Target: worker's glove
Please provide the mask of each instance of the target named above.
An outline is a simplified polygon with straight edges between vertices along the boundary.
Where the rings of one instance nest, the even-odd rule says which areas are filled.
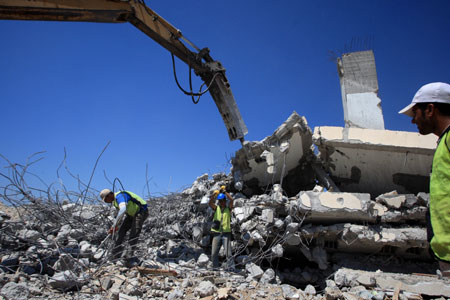
[[[226,186],[224,185],[223,184],[220,188],[220,192],[223,193],[227,192],[226,191]]]
[[[108,231],[108,234],[113,234],[113,233],[118,231],[118,229],[119,231],[118,226],[113,227],[115,226],[111,227]]]

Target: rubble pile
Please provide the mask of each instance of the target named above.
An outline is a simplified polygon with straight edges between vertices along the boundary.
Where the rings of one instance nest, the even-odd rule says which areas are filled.
[[[398,272],[434,273],[436,266],[428,255],[424,222],[427,194],[409,195],[384,194],[372,200],[368,194],[333,193],[321,191],[320,187],[287,198],[280,185],[274,185],[268,193],[247,197],[234,188],[232,177],[222,173],[210,177],[206,174],[199,177],[190,188],[180,193],[149,200],[150,215],[145,224],[141,235],[137,257],[140,261],[140,267],[127,265],[125,257],[115,262],[109,259],[108,250],[111,244],[107,238],[109,207],[95,204],[66,203],[60,205],[50,202],[38,202],[23,208],[20,219],[12,218],[6,213],[1,212],[1,255],[0,294],[3,299],[79,299],[152,299],[251,299],[330,299],[345,298],[382,299],[396,295],[403,299],[420,299],[420,294],[437,298],[441,296],[450,297],[449,281],[436,276],[404,275]],[[212,212],[207,203],[212,192],[225,184],[235,200],[232,222],[234,268],[213,270],[210,258],[210,244],[209,229]]]

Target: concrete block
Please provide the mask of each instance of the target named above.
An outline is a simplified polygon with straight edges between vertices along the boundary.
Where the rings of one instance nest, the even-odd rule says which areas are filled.
[[[138,297],[136,296],[130,296],[128,295],[123,293],[119,293],[119,300],[138,300]]]
[[[198,296],[203,297],[211,296],[212,295],[217,291],[217,288],[211,281],[205,280],[201,282],[200,283],[195,289],[195,292]]]
[[[301,291],[294,287],[290,285],[286,284],[282,284],[281,286],[282,292],[284,299],[290,299],[288,300],[299,299],[303,299],[301,296]]]
[[[301,239],[299,235],[295,234],[288,234],[288,236],[286,238],[286,243],[291,246],[296,246],[300,244],[301,243]]]
[[[314,238],[317,240],[324,241],[324,247],[330,250],[351,253],[377,253],[383,255],[394,255],[406,258],[420,258],[425,260],[429,260],[427,236],[425,228],[388,228],[378,225],[364,226],[366,225],[344,224],[336,224],[328,226],[316,226],[302,227],[300,233],[303,238],[309,239]]]
[[[235,216],[239,223],[241,223],[245,221],[252,216],[255,210],[255,207],[253,206],[245,206],[243,207],[235,207],[233,211]]]
[[[29,299],[29,295],[30,293],[29,289],[25,283],[22,283],[8,282],[1,288],[0,293],[3,296],[7,299],[24,300],[25,300]]]
[[[208,256],[206,254],[202,253],[197,260],[197,264],[201,267],[205,267],[207,266],[209,261],[210,261]]]
[[[263,276],[264,272],[259,266],[253,263],[249,263],[245,265],[245,268],[247,272],[248,272],[250,277],[255,280],[258,280]]]
[[[274,211],[271,209],[263,209],[261,215],[261,219],[262,221],[270,224],[274,223]]]
[[[283,255],[284,251],[282,245],[280,244],[278,244],[273,247],[272,246],[271,253],[273,257],[283,257]]]
[[[316,223],[337,223],[345,221],[365,222],[375,222],[377,215],[385,213],[381,207],[375,205],[375,201],[370,200],[370,194],[347,193],[319,192],[305,191],[298,194],[297,207],[299,215],[306,215],[305,221]]]
[[[105,290],[107,290],[111,288],[113,284],[113,280],[111,278],[108,277],[100,279],[100,283],[101,287]]]
[[[260,280],[260,284],[264,284],[273,283],[275,280],[276,275],[274,270],[272,268],[268,268],[264,273],[261,278]]]

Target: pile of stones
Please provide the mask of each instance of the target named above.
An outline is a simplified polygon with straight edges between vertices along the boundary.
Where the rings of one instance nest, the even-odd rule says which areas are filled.
[[[0,213],[0,244],[1,248],[0,279],[0,299],[137,299],[296,299],[383,299],[395,297],[402,299],[421,299],[422,295],[433,298],[450,297],[450,281],[435,275],[436,265],[426,252],[425,216],[427,195],[398,195],[394,192],[382,195],[373,200],[365,194],[327,193],[320,186],[311,191],[304,191],[293,197],[286,197],[279,185],[270,186],[265,194],[245,196],[229,174],[219,173],[212,176],[204,175],[197,178],[191,187],[181,192],[149,200],[149,214],[140,237],[139,248],[134,257],[128,257],[126,251],[121,259],[111,260],[109,255],[112,242],[106,231],[111,224],[111,208],[103,204],[57,203],[40,199],[20,208],[20,218],[13,217],[4,212]],[[226,185],[234,200],[235,207],[232,220],[233,242],[233,264],[229,265],[221,251],[222,268],[213,271],[210,256],[210,230],[212,211],[208,206],[209,196],[222,185]],[[129,264],[132,259],[137,259],[137,264]]]

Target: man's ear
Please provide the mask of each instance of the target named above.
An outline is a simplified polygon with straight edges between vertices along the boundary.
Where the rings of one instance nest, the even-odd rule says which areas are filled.
[[[431,117],[436,114],[436,108],[434,104],[433,103],[429,103],[424,111],[424,113],[427,117]]]

